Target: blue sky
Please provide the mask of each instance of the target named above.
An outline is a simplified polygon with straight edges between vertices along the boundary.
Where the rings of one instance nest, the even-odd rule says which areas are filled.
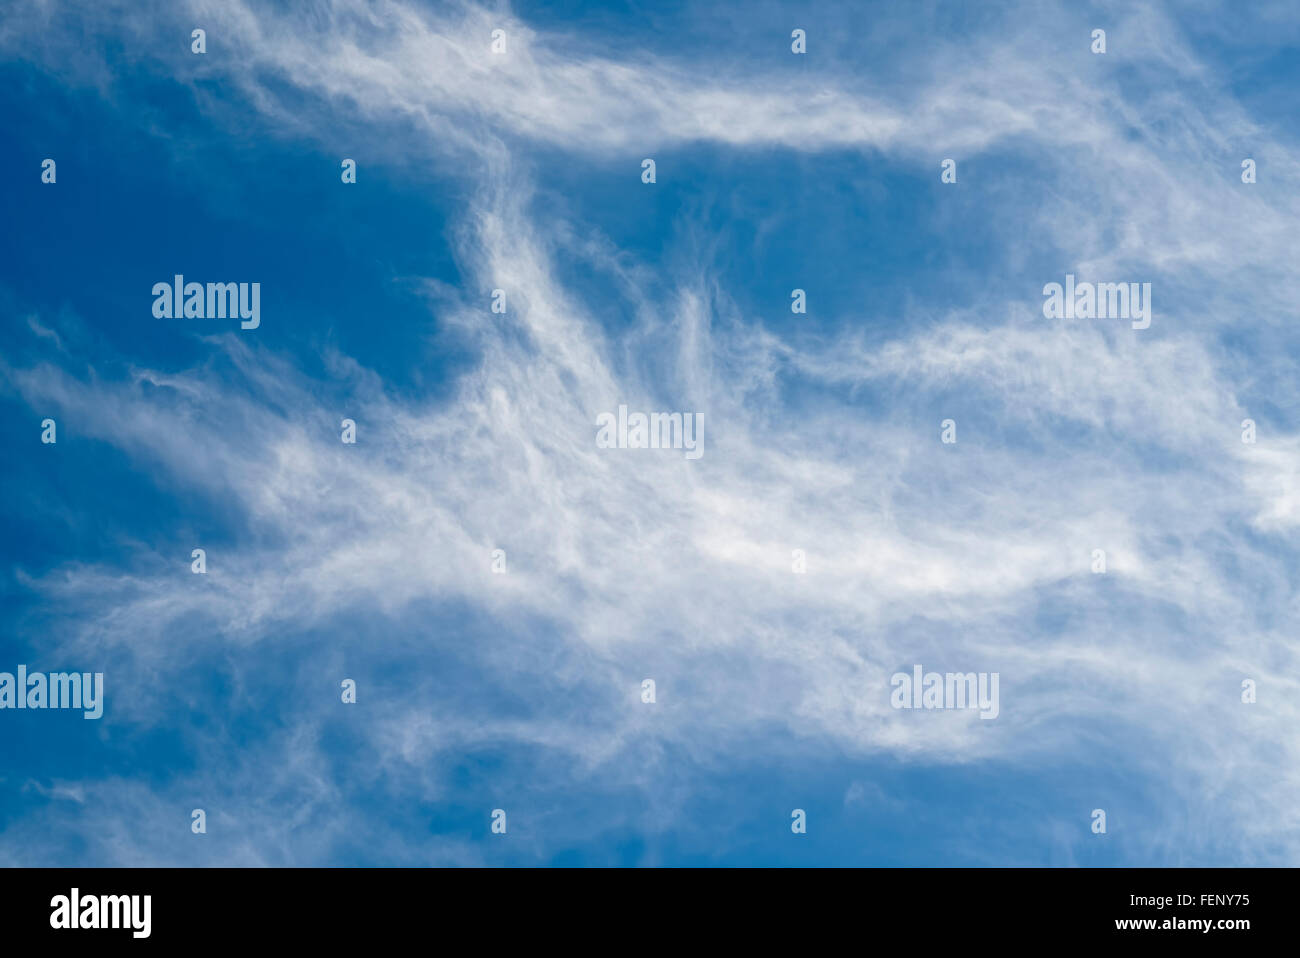
[[[1291,4],[608,4],[16,2],[0,23],[0,441],[6,451],[0,512],[0,670],[104,672],[106,714],[0,710],[0,863],[12,865],[1294,865],[1300,847],[1297,359],[1300,16]],[[705,453],[597,448],[595,417],[620,406],[703,414]],[[197,282],[260,282],[262,323],[154,318],[151,287],[180,273]],[[1000,714],[891,708],[891,675],[925,669],[1000,674]],[[1153,320],[1044,318],[1042,288],[1069,273],[1083,281],[1151,283]],[[190,573],[192,549],[206,549],[208,573]],[[507,834],[490,832],[492,809],[507,810]],[[58,443],[40,443],[44,418],[57,420]],[[356,420],[357,443],[340,442],[341,419]]]

